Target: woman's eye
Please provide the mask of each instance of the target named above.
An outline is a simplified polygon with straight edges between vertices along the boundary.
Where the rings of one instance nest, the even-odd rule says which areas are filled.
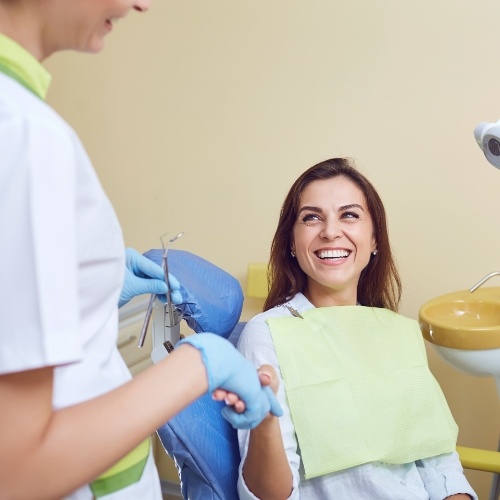
[[[344,212],[341,217],[342,218],[348,218],[359,219],[360,217],[360,215],[358,213],[354,212]]]
[[[311,213],[309,214],[307,214],[302,217],[301,222],[305,223],[309,223],[319,221],[320,219],[320,218],[317,214]]]

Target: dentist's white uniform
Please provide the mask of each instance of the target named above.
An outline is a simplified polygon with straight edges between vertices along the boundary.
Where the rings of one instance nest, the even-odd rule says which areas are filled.
[[[2,267],[0,285],[0,375],[48,366],[55,366],[53,405],[56,409],[79,403],[112,390],[130,379],[131,375],[117,349],[118,312],[117,305],[125,271],[124,245],[121,229],[113,209],[76,134],[42,99],[10,75],[0,72],[0,225],[2,232],[0,240],[0,260]],[[162,499],[159,478],[151,453],[139,482],[102,498],[113,500]],[[67,497],[72,500],[89,499],[93,497],[87,485]],[[2,50],[10,41],[3,36],[0,40],[0,63],[3,55]],[[34,60],[25,68],[28,75],[34,69],[39,72]],[[20,54],[26,59],[28,53],[19,47]],[[69,448],[67,454],[79,452]]]

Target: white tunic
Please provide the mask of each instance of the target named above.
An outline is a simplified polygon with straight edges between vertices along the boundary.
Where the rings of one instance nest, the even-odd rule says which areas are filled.
[[[238,350],[257,367],[263,364],[271,364],[276,370],[281,383],[277,395],[285,415],[279,419],[285,449],[293,476],[293,490],[289,498],[295,500],[300,498],[304,500],[324,499],[349,500],[355,499],[372,500],[440,500],[457,493],[466,493],[476,500],[477,497],[467,481],[456,453],[447,454],[402,465],[395,465],[379,462],[369,463],[306,480],[302,464],[283,382],[269,327],[266,322],[267,318],[291,315],[289,310],[281,305],[258,315],[247,323],[238,341]],[[242,477],[242,466],[247,455],[249,431],[238,431],[242,459],[239,473],[238,492],[242,500],[257,498],[249,490]],[[300,293],[287,303],[298,311],[302,312],[315,307]]]
[[[4,374],[55,365],[53,405],[56,409],[79,403],[112,390],[130,379],[131,375],[116,347],[118,324],[117,304],[124,277],[124,244],[121,229],[113,209],[76,134],[47,104],[13,79],[0,72],[0,262],[2,267],[0,284],[0,374]],[[108,497],[118,499],[161,498],[157,474],[152,459],[139,483]],[[93,498],[86,485],[69,498],[74,499]],[[69,454],[79,450],[68,449]]]

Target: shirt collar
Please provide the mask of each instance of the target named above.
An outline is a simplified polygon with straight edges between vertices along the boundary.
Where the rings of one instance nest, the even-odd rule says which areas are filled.
[[[17,81],[45,101],[46,96],[51,80],[51,76],[47,71],[34,56],[12,39],[0,33],[0,71],[6,74]]]

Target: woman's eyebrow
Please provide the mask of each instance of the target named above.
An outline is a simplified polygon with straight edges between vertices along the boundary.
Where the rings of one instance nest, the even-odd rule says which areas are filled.
[[[344,211],[349,210],[355,208],[357,208],[365,212],[365,209],[360,204],[352,203],[354,204],[343,205],[345,206],[340,206],[338,210],[340,211]],[[322,213],[322,209],[318,207],[312,206],[304,206],[299,209],[299,214],[303,211],[310,211],[318,213]]]
[[[342,211],[348,210],[354,208],[358,208],[365,212],[365,210],[361,205],[357,204],[350,204],[346,205],[339,207],[339,210]]]
[[[321,213],[322,211],[319,207],[309,206],[304,206],[299,209],[299,214],[304,211],[310,211],[318,213]]]

